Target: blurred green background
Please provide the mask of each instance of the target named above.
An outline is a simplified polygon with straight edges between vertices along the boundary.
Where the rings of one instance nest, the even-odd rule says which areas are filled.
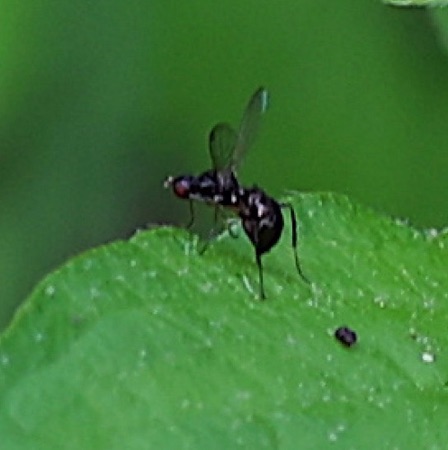
[[[95,245],[126,236],[149,222],[185,222],[188,217],[188,207],[161,188],[165,175],[200,171],[209,168],[206,137],[213,123],[226,119],[237,125],[249,96],[261,83],[271,91],[271,104],[256,145],[246,159],[240,178],[247,184],[257,182],[275,196],[287,189],[341,191],[383,212],[404,218],[421,227],[441,227],[448,223],[446,166],[448,159],[448,57],[445,32],[448,26],[447,10],[399,9],[385,6],[378,0],[337,1],[307,0],[279,2],[229,0],[218,2],[199,0],[108,1],[24,0],[0,3],[0,90],[1,94],[0,209],[0,328],[7,324],[13,311],[41,277],[73,255]]]

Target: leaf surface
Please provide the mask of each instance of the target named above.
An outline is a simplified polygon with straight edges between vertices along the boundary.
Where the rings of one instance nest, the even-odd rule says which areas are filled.
[[[448,416],[447,301],[448,233],[419,232],[401,222],[386,218],[339,195],[290,193],[299,218],[299,257],[312,286],[303,283],[295,270],[288,225],[279,245],[263,258],[267,301],[258,301],[258,277],[252,248],[242,232],[238,240],[223,234],[203,256],[198,255],[194,241],[185,231],[164,227],[138,233],[128,241],[114,242],[76,257],[41,281],[0,339],[0,435],[5,449],[43,449],[250,448],[348,448],[443,448],[447,440],[446,420]],[[335,329],[345,324],[356,331],[359,343],[346,349],[333,336]]]

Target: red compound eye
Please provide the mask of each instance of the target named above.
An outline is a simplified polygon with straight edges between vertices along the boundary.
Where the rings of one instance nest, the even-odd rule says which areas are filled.
[[[187,180],[182,178],[180,179],[174,180],[172,185],[173,187],[173,193],[180,198],[185,199],[189,198],[190,192],[190,182]]]

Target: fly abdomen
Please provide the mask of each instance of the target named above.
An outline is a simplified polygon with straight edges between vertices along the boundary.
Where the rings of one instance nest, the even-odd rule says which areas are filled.
[[[243,227],[247,235],[253,244],[257,253],[260,255],[269,251],[278,241],[282,233],[284,225],[283,217],[280,206],[277,202],[270,197],[262,190],[254,186],[253,188],[244,190],[241,199],[241,205],[239,213],[243,223]]]

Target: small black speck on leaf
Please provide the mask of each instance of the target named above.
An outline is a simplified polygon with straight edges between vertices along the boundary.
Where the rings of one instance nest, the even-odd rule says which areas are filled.
[[[353,346],[356,342],[357,341],[357,337],[356,332],[345,326],[342,326],[337,329],[334,334],[335,338],[341,342],[345,346],[349,347]]]

